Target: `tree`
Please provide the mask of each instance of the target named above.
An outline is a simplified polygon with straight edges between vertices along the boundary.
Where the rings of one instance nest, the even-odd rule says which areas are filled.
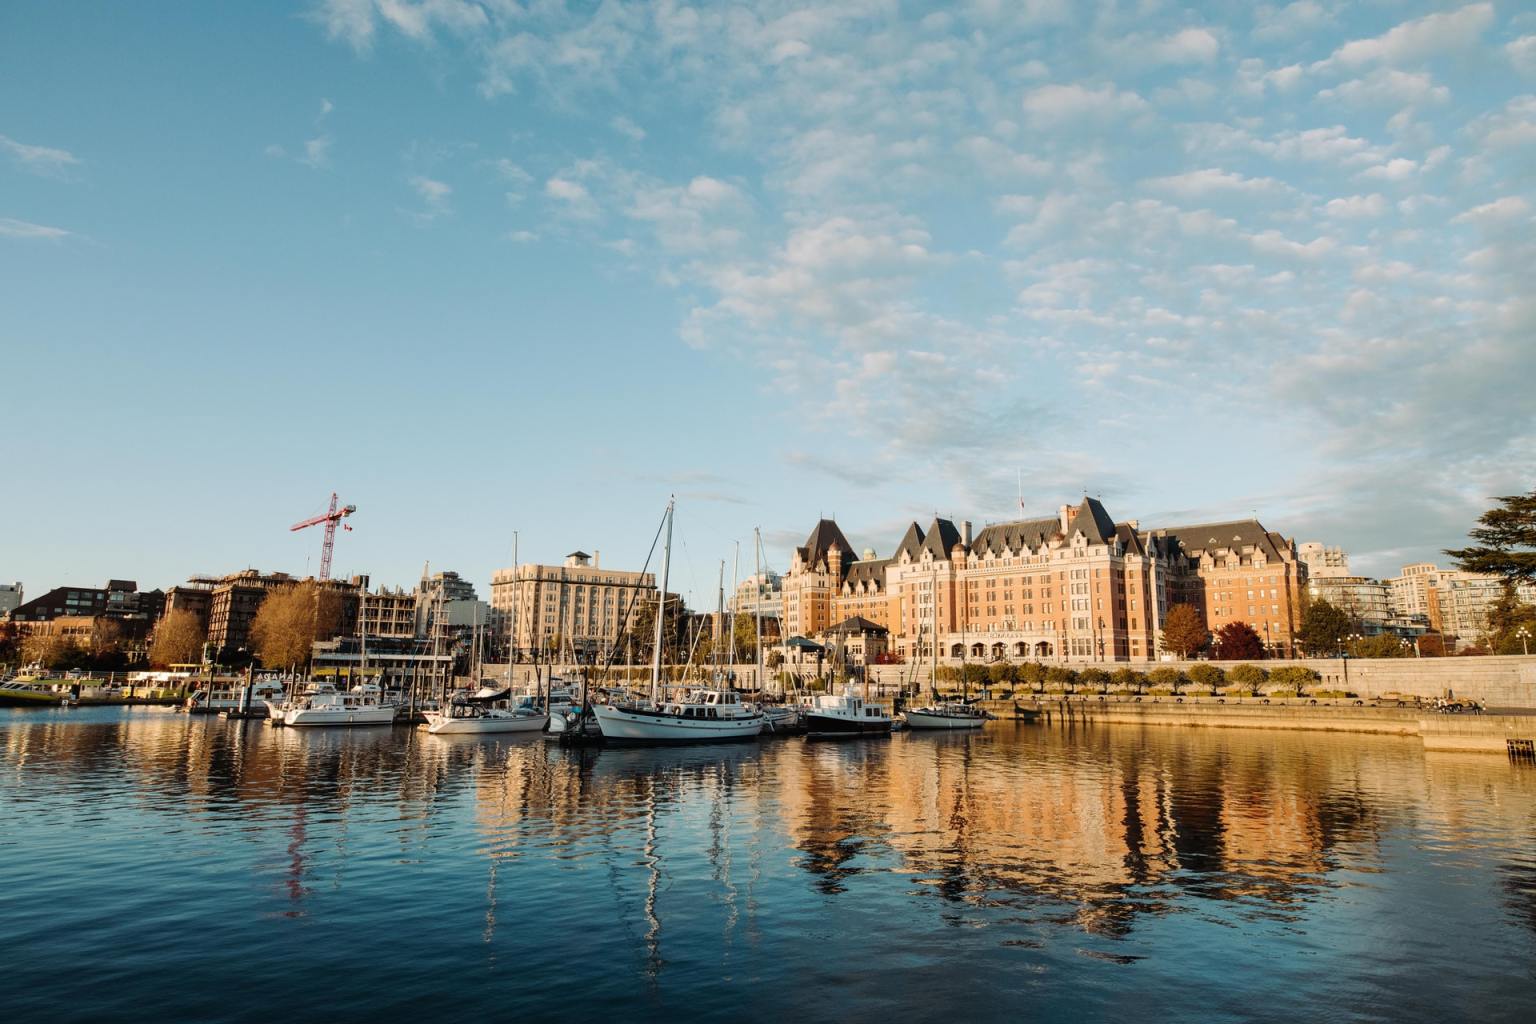
[[[88,653],[73,640],[59,633],[38,631],[27,636],[23,644],[23,650],[27,660],[51,671],[70,668],[83,667],[88,659]]]
[[[1148,682],[1154,690],[1163,690],[1176,695],[1184,681],[1184,674],[1175,668],[1166,666],[1152,670],[1148,676]]]
[[[18,660],[22,655],[24,638],[18,625],[7,621],[0,621],[0,664],[7,664]]]
[[[1172,652],[1182,659],[1187,659],[1206,645],[1209,635],[1202,613],[1192,604],[1182,603],[1171,606],[1163,625],[1162,640],[1164,648]]]
[[[1498,654],[1523,654],[1527,648],[1518,634],[1524,628],[1531,637],[1536,637],[1536,608],[1519,601],[1514,583],[1506,582],[1502,596],[1487,610],[1487,643],[1492,652]]]
[[[89,643],[90,654],[93,659],[104,660],[122,652],[123,642],[123,630],[120,624],[114,620],[99,616],[93,620]]]
[[[1097,668],[1086,668],[1079,673],[1079,683],[1088,688],[1090,692],[1097,692],[1101,693],[1106,690],[1111,678],[1107,671]]]
[[[1317,674],[1306,667],[1292,665],[1279,668],[1270,673],[1269,682],[1286,691],[1294,691],[1297,696],[1302,694],[1306,686],[1310,685],[1319,678]]]
[[[1077,673],[1073,670],[1060,666],[1052,666],[1044,670],[1044,681],[1049,687],[1064,690],[1070,689],[1076,683]]]
[[[1247,622],[1235,621],[1223,625],[1217,633],[1215,646],[1217,658],[1225,661],[1259,659],[1264,657],[1265,651],[1262,640],[1257,632]]]
[[[1428,632],[1417,638],[1416,643],[1418,656],[1425,657],[1443,657],[1447,655],[1447,651],[1444,636],[1437,632]]]
[[[1459,568],[1466,571],[1503,577],[1510,584],[1536,582],[1536,489],[1529,494],[1497,497],[1498,506],[1487,511],[1477,520],[1480,525],[1468,532],[1475,544],[1464,549],[1449,549],[1444,552],[1455,559]]]
[[[1345,612],[1325,600],[1318,599],[1309,603],[1305,609],[1297,635],[1298,642],[1313,656],[1335,654],[1352,627],[1350,619]]]
[[[1033,690],[1039,688],[1046,678],[1047,670],[1045,666],[1038,662],[1027,662],[1018,666],[1017,675],[1018,681]]]
[[[1228,678],[1233,685],[1247,692],[1251,692],[1264,683],[1267,674],[1262,668],[1249,664],[1242,664],[1234,667],[1228,673]]]
[[[253,648],[265,667],[293,670],[309,660],[314,643],[334,637],[342,625],[344,599],[338,590],[307,581],[276,589],[267,595],[257,610],[250,632]]]
[[[1117,690],[1133,692],[1139,692],[1146,682],[1146,677],[1141,673],[1126,666],[1115,671],[1111,677],[1111,681]]]
[[[1411,657],[1413,652],[1411,648],[1404,645],[1401,639],[1396,636],[1388,634],[1379,634],[1364,638],[1355,644],[1353,653],[1355,657],[1366,658],[1388,658]]]
[[[1218,667],[1209,663],[1202,663],[1191,667],[1187,673],[1190,683],[1213,690],[1219,687],[1225,682],[1226,674]]]
[[[205,640],[205,632],[196,615],[184,609],[176,609],[164,616],[157,624],[149,652],[151,664],[161,669],[174,664],[193,664],[200,660],[202,646]]]

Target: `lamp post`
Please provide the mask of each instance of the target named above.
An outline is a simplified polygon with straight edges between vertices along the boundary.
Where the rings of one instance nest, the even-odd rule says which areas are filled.
[[[1515,634],[1521,639],[1523,651],[1524,655],[1529,655],[1529,651],[1528,642],[1531,635],[1530,630],[1526,627],[1522,626]]]
[[[1105,660],[1104,621],[1100,616],[1097,621],[1097,645],[1098,659],[1101,663]]]

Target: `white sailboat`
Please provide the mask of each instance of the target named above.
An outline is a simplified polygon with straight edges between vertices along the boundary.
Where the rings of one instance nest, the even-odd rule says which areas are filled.
[[[666,535],[655,627],[650,696],[648,700],[596,705],[592,709],[604,739],[610,742],[638,744],[680,744],[753,739],[761,733],[766,719],[762,712],[741,702],[734,689],[694,689],[679,699],[659,700],[665,614],[665,600],[669,581],[670,553],[675,505],[674,499],[669,501],[666,514]]]
[[[905,725],[910,729],[949,730],[980,728],[989,718],[985,710],[963,701],[936,702],[922,707],[907,709],[904,714]],[[937,607],[937,579],[935,579],[931,620],[933,624],[931,690],[937,696],[936,676],[938,652]]]

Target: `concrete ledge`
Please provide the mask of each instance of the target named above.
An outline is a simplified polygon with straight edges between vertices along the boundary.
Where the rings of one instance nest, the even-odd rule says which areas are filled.
[[[1082,701],[1040,702],[1039,707],[1047,721],[1177,726],[1195,726],[1368,733],[1409,736],[1420,734],[1420,714],[1417,710],[1319,704],[1263,705],[1258,703],[1221,705],[1210,699],[1201,703],[1175,703],[1173,698],[1162,698],[1156,703],[1145,697],[1142,703]],[[1001,717],[1010,717],[1013,708],[991,709]]]
[[[1536,716],[1490,715],[1461,716],[1457,715],[1439,715],[1419,719],[1418,730],[1426,750],[1466,752],[1510,753],[1509,740],[1523,741],[1536,745]]]

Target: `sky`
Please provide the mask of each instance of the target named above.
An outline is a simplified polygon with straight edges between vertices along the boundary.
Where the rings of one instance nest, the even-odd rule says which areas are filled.
[[[1173,4],[1050,0],[762,2],[431,0],[131,4],[13,0],[0,7],[0,394],[11,439],[0,478],[0,579],[44,590],[132,577],[148,588],[247,567],[313,573],[322,538],[287,526],[324,509],[332,490],[359,509],[337,541],[335,571],[408,587],[428,564],[484,583],[513,558],[551,562],[580,547],[626,569],[644,561],[669,494],[678,497],[672,587],[712,605],[717,571],[749,573],[756,527],[777,570],[822,515],[883,556],[911,519],[1009,520],[1097,495],[1115,517],[1148,527],[1253,516],[1288,536],[1345,546],[1357,571],[1380,576],[1459,544],[1491,496],[1529,491],[1536,459],[1536,187],[1536,9],[1520,3],[1333,2]]]

